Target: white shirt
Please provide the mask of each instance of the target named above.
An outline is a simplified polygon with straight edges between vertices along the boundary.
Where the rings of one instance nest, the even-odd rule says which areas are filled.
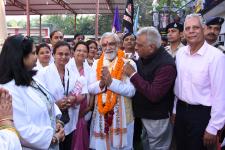
[[[3,150],[22,150],[22,149],[19,139],[15,133],[9,130],[5,129],[1,130],[0,131],[0,149]]]
[[[191,47],[187,46],[180,48],[176,55],[177,77],[175,82],[175,86],[174,91],[177,98],[186,102],[189,104],[198,105],[208,106],[212,106],[211,111],[211,118],[206,129],[206,131],[212,134],[216,135],[217,131],[223,127],[225,120],[225,68],[224,70],[225,64],[225,55],[216,48],[210,45],[206,42],[204,42],[203,46],[193,55],[190,54],[190,48]],[[175,104],[174,109],[175,113],[176,106]]]
[[[76,80],[78,77],[78,75],[74,74],[72,70],[69,69],[71,68],[65,67],[64,79],[65,87],[63,87],[62,81],[61,81],[59,73],[56,67],[55,63],[53,63],[51,64],[38,72],[34,79],[36,79],[42,83],[49,91],[53,96],[56,102],[64,97],[68,86],[68,93],[70,93],[74,88]],[[74,131],[76,128],[77,121],[79,112],[79,107],[71,107],[67,110],[69,110],[70,121],[66,124],[65,125],[64,130],[65,128],[65,134],[67,135]],[[67,86],[68,82],[70,84]]]
[[[5,84],[1,85],[0,86],[1,86],[8,90],[12,97],[13,115],[14,125],[16,129],[19,133],[21,137],[20,139],[21,141],[22,146],[27,147],[31,149],[49,149],[53,135],[55,131],[54,127],[52,127],[51,121],[56,119],[56,118],[60,117],[61,113],[57,106],[53,103],[52,108],[52,113],[51,111],[52,116],[49,116],[49,112],[45,102],[44,102],[34,89],[33,87],[29,86],[18,86],[16,85],[14,80],[13,80]],[[48,99],[51,101],[52,103],[52,99]]]

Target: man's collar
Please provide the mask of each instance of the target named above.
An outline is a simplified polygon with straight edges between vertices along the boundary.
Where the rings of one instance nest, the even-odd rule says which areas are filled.
[[[201,46],[199,50],[195,51],[197,52],[192,55],[199,55],[203,56],[205,54],[206,48],[208,44],[205,40],[202,46]],[[190,49],[191,49],[189,45],[188,44],[188,48],[186,50],[185,48],[185,53],[189,55],[192,53],[190,53]]]

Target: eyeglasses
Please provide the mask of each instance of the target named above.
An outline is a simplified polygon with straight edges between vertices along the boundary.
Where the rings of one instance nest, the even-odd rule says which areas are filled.
[[[102,48],[106,48],[108,44],[109,47],[112,47],[116,45],[116,42],[107,42],[109,43],[104,43],[100,46],[102,46]]]
[[[70,53],[65,53],[59,52],[55,54],[61,57],[65,56],[66,57],[70,57]]]

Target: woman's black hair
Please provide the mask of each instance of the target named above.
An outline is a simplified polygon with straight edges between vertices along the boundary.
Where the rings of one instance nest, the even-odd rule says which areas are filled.
[[[51,51],[50,46],[46,43],[42,43],[36,46],[36,54],[38,55],[39,52],[41,48],[46,47]]]
[[[92,40],[89,40],[86,42],[88,46],[88,48],[90,44],[94,43],[96,46],[97,49],[98,47],[98,45],[96,41]]]
[[[19,85],[28,86],[30,85],[32,80],[32,76],[36,74],[36,71],[32,70],[31,71],[26,69],[24,65],[23,59],[29,55],[32,51],[33,47],[33,40],[29,37],[25,37],[21,35],[13,35],[15,36],[8,37],[5,41],[3,45],[2,51],[0,55],[0,84],[4,84],[9,82],[14,79],[15,80],[15,84],[19,86]]]
[[[78,41],[74,47],[74,51],[76,51],[76,47],[77,49],[78,45],[82,45],[86,46],[86,47],[89,53],[89,48],[86,42],[82,41]]]
[[[67,46],[69,49],[70,51],[70,46],[67,42],[63,41],[58,41],[55,45],[53,49],[53,54],[55,54],[57,49],[62,46]]]

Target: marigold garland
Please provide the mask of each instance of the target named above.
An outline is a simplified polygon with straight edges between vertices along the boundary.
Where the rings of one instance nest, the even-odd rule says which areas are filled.
[[[117,99],[117,94],[109,90],[107,90],[106,93],[106,100],[105,105],[103,105],[102,98],[102,93],[98,94],[98,111],[102,114],[104,115],[113,109],[116,103]],[[114,69],[112,69],[111,74],[111,76],[112,78],[120,80],[121,79],[124,62],[123,60],[124,56],[124,52],[123,51],[119,49],[117,53],[118,60],[117,61]],[[101,74],[102,74],[101,70],[103,66],[104,57],[104,53],[103,53],[100,58],[97,64],[97,70],[96,68],[97,74],[97,80],[100,80],[101,78]]]

